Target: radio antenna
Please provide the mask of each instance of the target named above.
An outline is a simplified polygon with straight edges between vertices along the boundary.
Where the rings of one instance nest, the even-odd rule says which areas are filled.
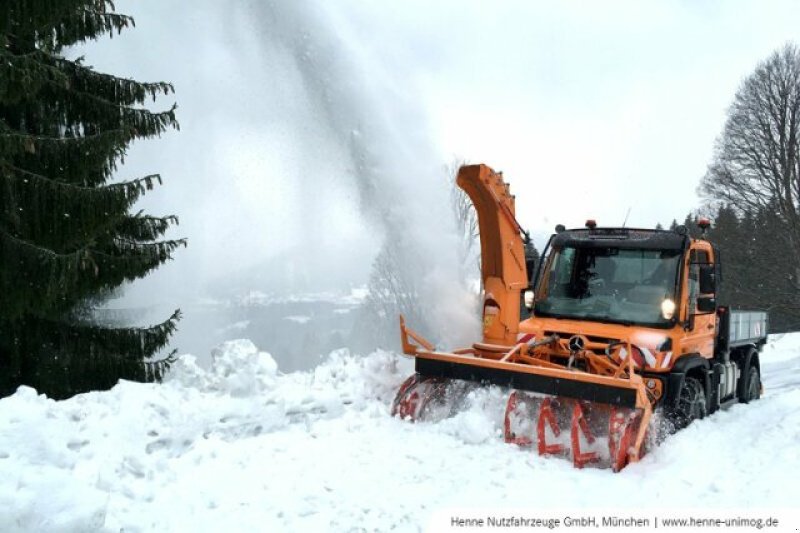
[[[625,218],[623,222],[622,227],[625,228],[629,215],[631,211],[631,207],[629,207],[625,216]]]

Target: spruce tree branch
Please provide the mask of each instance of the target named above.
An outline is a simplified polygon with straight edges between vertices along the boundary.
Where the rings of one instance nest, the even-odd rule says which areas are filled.
[[[98,333],[107,332],[114,334],[137,334],[141,332],[149,332],[153,333],[160,332],[166,329],[172,324],[180,320],[182,316],[180,309],[175,309],[169,318],[160,323],[154,324],[144,327],[112,327],[102,326],[89,322],[70,323],[61,321],[53,321],[54,324],[58,324],[65,327],[79,327],[93,330]]]
[[[79,61],[67,59],[59,55],[41,50],[36,50],[19,54],[15,54],[0,48],[0,68],[8,68],[15,70],[43,69],[49,73],[52,77],[40,81],[55,88],[64,89],[78,81],[84,80],[83,86],[89,81],[99,84],[106,84],[114,89],[115,96],[120,99],[121,103],[130,104],[136,103],[141,104],[149,97],[154,101],[159,94],[167,95],[176,93],[173,84],[166,82],[138,82],[129,78],[124,78],[104,73],[97,72],[90,67],[82,65]]]
[[[88,245],[66,253],[59,253],[49,248],[37,245],[29,241],[21,239],[0,228],[0,236],[20,247],[44,254],[52,259],[63,260],[68,260],[81,259],[85,258],[89,250]]]
[[[43,135],[37,135],[20,132],[7,126],[1,118],[0,120],[0,138],[6,138],[24,140],[28,140],[41,143],[63,143],[65,144],[90,142],[99,139],[112,137],[117,137],[124,141],[125,140],[133,137],[132,133],[132,128],[121,128],[111,129],[96,133],[87,135],[67,136],[56,137]]]
[[[138,82],[131,78],[124,78],[105,73],[98,72],[90,67],[82,65],[79,61],[71,60],[65,58],[61,56],[38,50],[32,54],[51,60],[56,66],[52,67],[58,72],[63,73],[63,69],[58,68],[59,65],[72,69],[69,73],[75,75],[79,73],[89,79],[105,82],[121,88],[138,88],[143,96],[141,102],[148,95],[154,98],[161,93],[164,95],[174,94],[175,90],[173,84],[168,82]]]
[[[174,215],[170,215],[162,217],[145,216],[140,213],[133,215],[127,215],[123,219],[115,228],[117,235],[137,242],[146,241],[154,241],[163,236],[169,228],[179,223],[178,217]]]
[[[180,246],[187,247],[187,239],[185,238],[153,242],[143,242],[121,237],[115,237],[114,241],[117,245],[122,244],[125,248],[144,249],[160,249],[166,246],[172,246],[174,249]]]
[[[135,107],[114,102],[105,98],[94,95],[85,91],[77,90],[73,88],[69,92],[70,95],[78,96],[94,103],[116,109],[133,113],[142,113],[151,116],[165,116],[174,112],[177,108],[177,104],[173,104],[168,110],[159,112],[154,112],[142,107]]]
[[[106,185],[91,187],[71,184],[22,169],[0,158],[0,168],[5,168],[22,175],[51,184],[56,187],[76,191],[92,192],[105,191],[127,190],[136,189],[142,194],[147,190],[152,190],[153,186],[153,182],[157,181],[159,185],[163,184],[160,174],[153,174],[132,180]]]

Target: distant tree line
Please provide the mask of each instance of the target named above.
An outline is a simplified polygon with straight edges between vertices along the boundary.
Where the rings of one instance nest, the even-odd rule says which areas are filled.
[[[717,247],[722,265],[722,277],[718,298],[719,304],[744,309],[757,309],[769,311],[771,332],[782,332],[800,330],[800,292],[792,278],[794,265],[788,261],[784,250],[788,243],[785,227],[774,213],[766,210],[753,214],[740,215],[733,207],[721,206],[711,213],[712,225],[705,237]],[[680,224],[687,228],[690,236],[698,238],[702,235],[697,223],[699,217],[695,214],[688,214]],[[669,229],[674,229],[680,223],[673,221]]]

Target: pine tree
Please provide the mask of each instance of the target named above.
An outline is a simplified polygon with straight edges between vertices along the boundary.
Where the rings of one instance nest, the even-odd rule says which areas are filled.
[[[692,213],[688,213],[685,218],[681,225],[683,225],[687,230],[688,235],[693,238],[697,238],[701,235],[701,231],[697,224],[697,217]]]
[[[742,236],[740,230],[740,222],[734,210],[723,204],[712,218],[713,224],[709,231],[709,241],[715,245],[720,256],[718,259],[722,266],[722,277],[718,299],[721,304],[742,307],[745,297],[739,288],[743,286],[742,281],[746,278],[748,264],[744,259],[746,251],[745,247],[741,246]]]
[[[177,220],[175,216],[155,217],[131,212],[135,202],[162,180],[155,174],[125,182],[112,179],[132,140],[153,137],[178,126],[174,108],[154,113],[144,107],[146,100],[175,92],[169,83],[142,83],[97,72],[78,60],[65,59],[63,49],[133,26],[131,17],[115,13],[111,0],[4,0],[0,5],[0,265],[0,396],[11,393],[21,384],[32,386],[54,398],[62,398],[87,390],[111,388],[120,378],[142,381],[159,380],[173,358],[153,360],[175,330],[178,312],[161,324],[148,328],[109,329],[92,321],[92,308],[121,284],[142,277],[166,261],[185,240],[159,240]]]
[[[534,244],[532,238],[527,238],[524,247],[526,268],[528,273],[529,281],[532,285],[534,283],[534,279],[540,260],[540,255]]]

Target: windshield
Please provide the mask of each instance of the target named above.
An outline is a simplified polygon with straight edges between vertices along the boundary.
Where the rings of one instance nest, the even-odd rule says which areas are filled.
[[[661,303],[668,298],[675,301],[675,291],[680,250],[642,250],[607,247],[603,248],[579,248],[566,246],[554,250],[540,281],[535,307],[535,314],[568,318],[593,319],[615,322],[651,325],[668,325],[669,321],[662,317]]]

